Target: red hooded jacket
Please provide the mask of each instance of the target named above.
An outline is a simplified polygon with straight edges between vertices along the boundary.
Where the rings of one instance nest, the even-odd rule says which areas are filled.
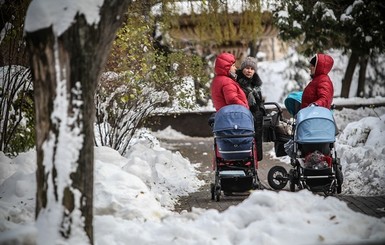
[[[232,54],[228,53],[221,53],[217,58],[215,62],[215,73],[216,75],[213,80],[211,86],[211,96],[216,112],[224,106],[232,104],[239,104],[249,108],[248,103],[246,96],[240,86],[235,80],[230,77],[230,70],[231,66],[235,63],[235,58]]]
[[[312,103],[314,103],[320,106],[330,109],[332,103],[334,91],[333,85],[331,80],[328,75],[332,68],[334,63],[334,61],[332,57],[328,55],[324,54],[317,54],[316,57],[315,70],[313,79],[306,87],[303,92],[301,106],[302,109],[308,106]]]

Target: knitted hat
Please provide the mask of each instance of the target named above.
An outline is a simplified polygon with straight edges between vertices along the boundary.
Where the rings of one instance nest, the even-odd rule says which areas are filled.
[[[252,57],[246,57],[242,63],[241,62],[241,67],[240,67],[242,71],[246,66],[250,66],[253,67],[256,72],[257,68],[257,59],[256,59]]]
[[[310,65],[311,64],[314,66],[316,66],[316,58],[317,60],[316,54],[315,57],[314,55],[310,61]]]

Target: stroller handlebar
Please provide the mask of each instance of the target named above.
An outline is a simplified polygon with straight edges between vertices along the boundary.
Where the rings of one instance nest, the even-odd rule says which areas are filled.
[[[275,106],[279,113],[282,114],[282,110],[280,105],[276,102],[264,102],[264,106],[268,105],[272,105]]]

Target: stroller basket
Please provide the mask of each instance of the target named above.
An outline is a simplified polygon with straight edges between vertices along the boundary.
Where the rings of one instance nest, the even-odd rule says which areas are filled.
[[[323,187],[328,185],[332,182],[335,177],[334,172],[333,174],[332,168],[318,169],[314,169],[304,168],[303,175],[304,175],[305,183],[311,188],[316,188],[318,187],[323,188]]]
[[[222,191],[223,190],[227,192],[244,192],[249,190],[253,183],[253,176],[237,176],[225,175],[221,175],[221,181],[220,179]],[[227,172],[228,171],[224,171],[220,173]]]
[[[229,105],[224,107],[216,113],[213,130],[216,143],[221,157],[226,160],[240,160],[248,158],[252,155],[254,132],[254,121],[251,112],[243,106],[239,105]]]

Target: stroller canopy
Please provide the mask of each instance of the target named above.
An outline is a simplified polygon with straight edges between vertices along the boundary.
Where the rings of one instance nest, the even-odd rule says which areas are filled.
[[[303,91],[298,91],[297,92],[293,92],[288,95],[284,102],[286,108],[289,113],[293,116],[295,116],[298,112],[300,109],[302,98]]]
[[[213,131],[216,132],[230,130],[239,130],[254,131],[254,123],[253,116],[249,110],[245,107],[240,105],[234,104],[235,105],[230,105],[223,107],[216,113]]]
[[[220,156],[226,160],[240,160],[249,159],[252,154],[254,131],[254,121],[253,116],[250,111],[246,107],[239,105],[229,105],[222,108],[216,113],[214,125],[213,129]]]
[[[300,110],[297,114],[296,123],[295,137],[295,141],[299,143],[331,143],[335,142],[335,137],[336,129],[334,119],[331,110],[323,107],[317,106],[310,106]]]

